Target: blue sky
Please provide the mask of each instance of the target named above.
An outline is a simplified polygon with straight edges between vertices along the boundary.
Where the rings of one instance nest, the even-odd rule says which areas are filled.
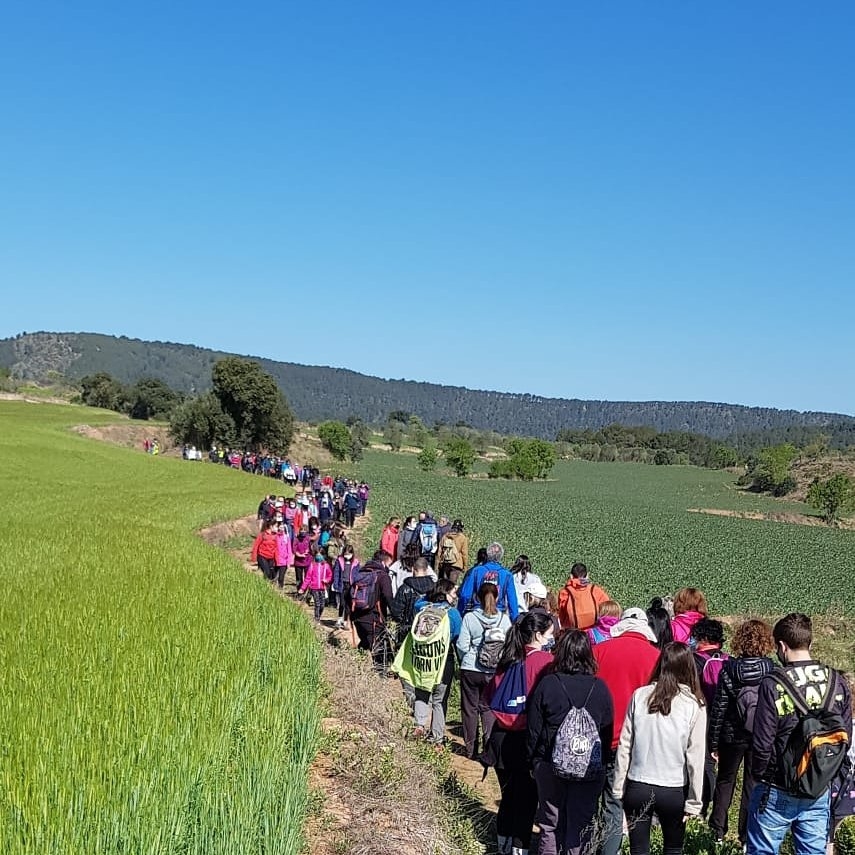
[[[531,3],[8,3],[0,38],[0,155],[4,166],[0,205],[0,337],[37,329],[100,332],[187,343],[305,363],[344,366],[377,375],[567,397],[633,400],[696,399],[855,413],[852,369],[855,298],[855,7],[850,3],[561,3]]]

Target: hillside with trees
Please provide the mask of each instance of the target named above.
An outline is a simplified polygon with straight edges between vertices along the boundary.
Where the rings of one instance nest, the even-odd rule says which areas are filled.
[[[834,447],[838,436],[855,433],[855,418],[847,415],[761,408],[709,402],[615,402],[549,398],[534,395],[483,391],[404,380],[386,380],[339,368],[300,365],[252,357],[277,382],[297,418],[314,423],[356,417],[368,424],[384,424],[389,413],[397,410],[418,416],[425,425],[464,423],[476,429],[554,440],[560,430],[599,430],[611,424],[642,425],[663,432],[684,432],[729,439],[733,446],[744,449],[742,438],[770,430],[782,433],[798,429],[801,440],[810,431],[822,432]],[[128,387],[142,379],[162,381],[182,396],[200,394],[210,391],[212,367],[217,360],[233,355],[188,345],[83,333],[36,333],[0,340],[0,366],[8,367],[13,377],[36,381],[58,374],[75,380],[105,372]]]

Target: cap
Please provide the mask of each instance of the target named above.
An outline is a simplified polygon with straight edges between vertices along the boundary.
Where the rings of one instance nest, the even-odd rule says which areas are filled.
[[[630,618],[644,621],[647,622],[647,614],[641,607],[632,607],[624,610],[621,616],[621,620]]]
[[[540,581],[533,581],[527,588],[527,593],[531,596],[538,599],[546,599],[548,595],[547,587]]]

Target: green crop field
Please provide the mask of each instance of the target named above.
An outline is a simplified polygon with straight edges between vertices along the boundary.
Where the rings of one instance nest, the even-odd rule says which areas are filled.
[[[536,571],[552,586],[563,584],[573,561],[585,561],[595,578],[624,605],[646,604],[652,595],[671,592],[684,585],[697,585],[706,591],[716,614],[733,614],[754,611],[765,614],[797,609],[813,613],[855,606],[852,569],[855,552],[855,532],[689,513],[688,508],[716,508],[745,511],[807,511],[803,505],[783,503],[737,490],[730,474],[691,467],[656,467],[641,464],[558,462],[550,482],[538,483],[458,479],[443,473],[421,473],[411,455],[367,451],[364,460],[352,471],[372,483],[370,542],[377,542],[384,521],[393,514],[414,513],[423,508],[463,518],[474,548],[495,539],[505,545],[507,564],[520,552],[531,556]]]
[[[76,407],[0,402],[0,500],[4,512],[0,534],[0,679],[0,851],[9,855],[148,853],[294,853],[300,851],[302,821],[307,799],[306,770],[314,751],[317,724],[318,650],[307,621],[292,604],[283,602],[224,553],[203,543],[193,532],[208,522],[243,515],[255,509],[261,490],[259,479],[219,467],[151,457],[79,437],[67,429],[76,422],[115,421],[115,415]]]

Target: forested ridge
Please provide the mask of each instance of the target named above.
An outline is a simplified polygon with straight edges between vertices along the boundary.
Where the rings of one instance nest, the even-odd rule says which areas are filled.
[[[597,430],[611,424],[644,425],[660,431],[688,431],[718,438],[769,430],[785,432],[812,427],[854,429],[855,417],[848,415],[764,408],[709,402],[619,402],[548,398],[533,395],[476,390],[407,380],[386,380],[341,368],[310,366],[252,357],[277,380],[297,418],[313,422],[357,416],[369,423],[383,423],[391,411],[404,410],[419,416],[427,425],[440,422],[452,425],[463,422],[475,428],[554,439],[560,429]],[[231,354],[172,342],[154,342],[98,334],[38,332],[0,340],[0,364],[22,379],[43,380],[59,374],[74,380],[104,371],[127,385],[144,378],[158,378],[177,391],[188,394],[207,391],[211,384],[211,370],[215,361]]]

